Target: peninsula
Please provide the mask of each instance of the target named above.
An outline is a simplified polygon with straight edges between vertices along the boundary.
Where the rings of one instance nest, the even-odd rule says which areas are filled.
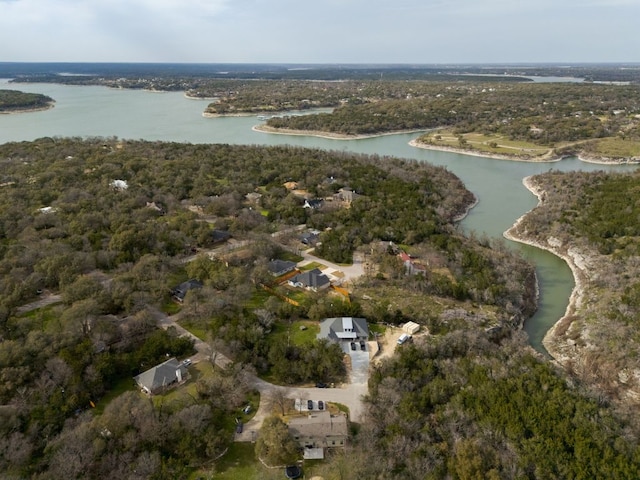
[[[40,94],[28,93],[12,90],[0,90],[0,113],[15,113],[37,111],[52,108],[54,104],[54,100],[47,96]]]
[[[640,174],[571,173],[550,172],[525,179],[524,185],[540,199],[538,206],[520,218],[504,236],[510,239],[545,249],[564,259],[572,270],[575,280],[575,287],[565,314],[546,335],[544,344],[548,351],[563,367],[625,410],[634,411],[640,404],[640,370],[635,360],[640,349],[640,340],[637,334],[637,320],[640,309],[640,285],[636,280],[640,271],[637,260],[640,251],[639,232],[637,227],[638,203],[637,186]]]

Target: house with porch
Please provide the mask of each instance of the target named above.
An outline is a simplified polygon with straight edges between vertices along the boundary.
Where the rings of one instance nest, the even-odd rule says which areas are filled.
[[[314,412],[308,416],[300,417],[294,417],[289,420],[288,428],[290,433],[293,437],[304,450],[304,454],[305,458],[324,458],[324,449],[329,448],[344,448],[348,438],[348,422],[346,417],[343,413],[333,414],[325,410],[326,411]]]
[[[369,335],[368,325],[366,319],[362,318],[346,317],[340,317],[336,318],[328,318],[323,320],[320,324],[320,332],[317,336],[318,339],[327,339],[338,342],[347,341],[352,342],[362,340],[367,342]]]
[[[154,395],[165,391],[186,381],[189,375],[188,371],[185,364],[179,362],[175,357],[170,359],[134,377],[134,380],[143,391],[149,395]]]

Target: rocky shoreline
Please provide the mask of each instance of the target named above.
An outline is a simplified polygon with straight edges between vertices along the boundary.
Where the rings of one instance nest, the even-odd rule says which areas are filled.
[[[526,158],[515,155],[495,154],[452,147],[438,146],[423,143],[416,140],[409,141],[409,145],[418,148],[433,150],[494,159],[499,160],[514,161],[536,163],[551,163],[560,161],[567,157],[567,155],[559,156],[554,156],[546,155],[536,158]],[[615,158],[603,156],[588,156],[584,154],[577,154],[576,157],[582,162],[595,164],[610,165],[639,164],[640,158],[636,157],[626,158]]]
[[[383,136],[392,135],[424,132],[424,129],[416,130],[397,131],[374,134],[366,135],[351,135],[336,133],[320,131],[292,130],[294,129],[278,129],[264,125],[256,125],[251,129],[258,132],[266,133],[287,135],[312,136],[329,139],[340,140],[354,140],[379,137]]]
[[[586,282],[588,278],[583,257],[580,253],[569,248],[565,250],[561,248],[562,244],[559,240],[553,237],[548,238],[546,244],[528,237],[518,230],[523,219],[529,211],[516,220],[513,226],[506,231],[503,235],[506,239],[535,247],[550,252],[565,261],[571,270],[574,280],[574,284],[565,313],[546,333],[543,340],[543,344],[549,354],[557,361],[562,364],[572,359],[563,353],[556,339],[556,332],[560,325],[564,325],[582,304],[585,292]],[[543,191],[536,186],[530,177],[525,177],[522,184],[538,198],[538,207],[543,201]]]

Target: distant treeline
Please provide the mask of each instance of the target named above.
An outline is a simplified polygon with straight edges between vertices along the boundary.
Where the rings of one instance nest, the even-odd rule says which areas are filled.
[[[66,79],[58,74],[112,78],[225,78],[248,79],[290,79],[331,80],[357,79],[364,80],[391,79],[414,80],[459,80],[459,76],[473,75],[480,78],[489,75],[504,76],[507,80],[520,76],[552,76],[582,78],[588,81],[613,81],[636,82],[640,81],[640,67],[632,64],[589,64],[553,65],[546,64],[494,65],[439,65],[381,64],[367,65],[345,64],[182,64],[160,63],[0,63],[0,78],[27,77],[58,79],[62,84]]]

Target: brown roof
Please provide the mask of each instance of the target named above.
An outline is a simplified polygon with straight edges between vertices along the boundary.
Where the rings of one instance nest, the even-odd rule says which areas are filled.
[[[347,436],[348,432],[347,421],[346,416],[341,414],[337,415],[332,415],[327,411],[321,412],[314,412],[308,416],[304,417],[294,417],[289,420],[289,429],[294,436],[319,438],[321,439],[330,436]]]

